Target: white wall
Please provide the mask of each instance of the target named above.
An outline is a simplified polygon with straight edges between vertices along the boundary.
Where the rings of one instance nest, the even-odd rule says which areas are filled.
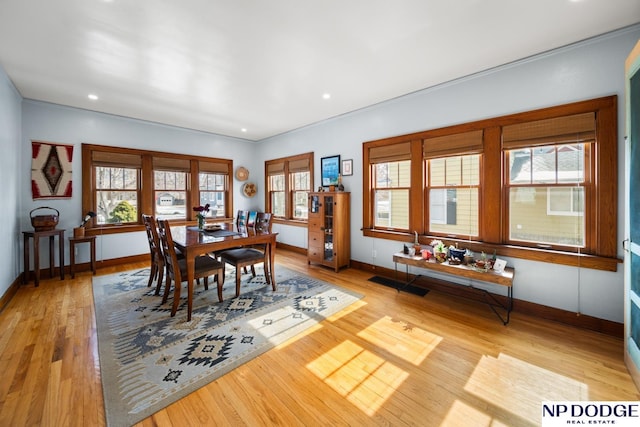
[[[61,211],[61,227],[71,230],[81,218],[80,144],[84,142],[228,158],[234,159],[234,167],[243,165],[249,168],[252,180],[258,184],[259,194],[251,200],[241,195],[241,183],[236,181],[234,191],[235,208],[264,208],[264,187],[263,164],[265,160],[311,151],[315,153],[315,182],[320,183],[320,157],[339,154],[345,159],[353,159],[354,175],[343,179],[346,189],[352,193],[351,237],[352,259],[393,269],[392,254],[402,248],[399,242],[362,237],[362,143],[366,141],[582,100],[617,94],[619,98],[619,196],[620,204],[618,237],[623,236],[623,199],[624,59],[640,36],[640,24],[630,28],[492,70],[398,98],[253,144],[246,141],[32,101],[23,101],[20,156],[8,162],[10,173],[0,172],[3,178],[20,174],[19,229],[30,229],[29,212],[36,206],[50,205]],[[517,269],[514,292],[516,298],[614,321],[622,322],[623,304],[623,283],[622,268],[616,273],[596,271],[509,258],[509,264]],[[74,161],[74,197],[70,200],[58,200],[42,203],[32,201],[29,181],[30,157],[30,141],[35,139],[77,145]],[[98,244],[98,258],[102,260],[147,252],[146,241],[142,232],[131,235],[113,235],[101,237]],[[300,247],[307,247],[306,228],[277,225],[273,228],[280,233],[278,241]],[[0,117],[19,115],[4,104],[0,106]],[[18,130],[9,133],[9,140],[17,139]],[[86,254],[81,253],[79,261],[86,261]],[[19,164],[19,168],[12,167],[11,161]],[[7,237],[1,228],[0,237]]]
[[[0,182],[2,182],[2,214],[0,222],[0,297],[5,294],[10,285],[19,275],[21,266],[20,261],[22,253],[19,249],[18,243],[22,237],[19,225],[19,203],[21,199],[19,181],[19,165],[20,151],[16,148],[20,145],[21,109],[21,97],[5,73],[4,69],[0,65],[0,154]]]
[[[362,232],[362,142],[461,123],[615,94],[619,97],[619,222],[618,241],[623,236],[624,108],[624,60],[640,36],[640,26],[636,26],[432,88],[421,91],[263,141],[259,148],[264,159],[271,159],[310,150],[315,152],[315,182],[320,183],[320,157],[340,154],[342,159],[354,159],[354,175],[343,179],[345,188],[352,193],[351,240],[352,259],[393,269],[392,255],[403,247],[399,242],[363,237]],[[623,266],[613,273],[508,258],[509,264],[517,269],[513,294],[516,298],[619,322],[623,322]],[[305,241],[304,230],[294,227],[278,226],[284,241]],[[504,289],[487,286],[498,293]],[[622,258],[621,245],[618,254]]]

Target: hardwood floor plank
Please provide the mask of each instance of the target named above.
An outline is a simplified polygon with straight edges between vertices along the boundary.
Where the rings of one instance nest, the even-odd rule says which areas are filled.
[[[509,326],[504,326],[486,305],[432,290],[423,298],[367,281],[372,273],[346,268],[340,272],[307,263],[306,258],[294,252],[277,251],[277,264],[365,295],[363,299],[321,323],[247,363],[137,424],[141,426],[186,426],[195,424],[220,426],[259,425],[483,425],[538,426],[541,399],[640,400],[640,395],[625,369],[621,339],[528,316],[514,311]],[[91,272],[81,272],[72,280],[43,279],[37,289],[32,283],[22,286],[0,314],[0,425],[105,425],[105,419],[93,300]],[[98,274],[109,274],[134,268],[146,268],[145,262],[99,269]]]

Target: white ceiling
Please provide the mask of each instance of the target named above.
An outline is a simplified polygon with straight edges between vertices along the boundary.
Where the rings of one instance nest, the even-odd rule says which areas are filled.
[[[49,102],[247,139],[256,141],[370,105],[640,22],[640,0],[225,0],[0,0],[0,63],[24,98]],[[100,96],[96,102],[88,99],[89,92]],[[321,96],[326,92],[332,95],[327,101]]]

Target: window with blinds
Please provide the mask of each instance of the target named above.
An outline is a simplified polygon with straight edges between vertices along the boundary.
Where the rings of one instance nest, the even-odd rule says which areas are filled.
[[[477,239],[479,232],[480,167],[480,157],[483,147],[483,131],[478,129],[473,131],[423,139],[423,155],[428,178],[425,190],[426,209],[428,221],[427,226],[427,231],[435,236],[443,236],[470,239]]]
[[[617,145],[617,96],[605,97],[393,137],[363,143],[363,232],[365,236],[412,242],[416,231],[421,242],[426,245],[435,237],[478,251],[495,250],[503,255],[543,261],[550,259],[547,250],[553,250],[553,259],[562,263],[616,271],[618,262],[617,217]]]
[[[92,173],[95,184],[91,191],[96,204],[91,210],[96,212],[96,221],[97,225],[112,224],[125,224],[137,222],[139,209],[140,175],[142,160],[140,155],[124,153],[104,152],[93,152],[91,157],[92,161]]]
[[[82,148],[83,164],[83,211],[93,211],[97,212],[96,225],[112,227],[141,224],[140,213],[152,214],[159,218],[186,221],[195,220],[192,207],[209,203],[211,207],[209,215],[221,218],[232,216],[229,208],[232,190],[229,178],[232,167],[232,160],[188,156],[177,154],[83,144]]]
[[[596,138],[594,112],[504,126],[502,144],[508,166],[508,177],[506,181],[508,214],[508,241],[539,247],[567,247],[584,249],[587,243],[585,211],[592,193],[590,153]]]
[[[309,193],[313,187],[313,152],[299,155],[265,161],[266,185],[266,210],[272,213],[275,218],[281,220],[295,220],[306,221],[308,217],[307,199]]]
[[[411,176],[411,147],[410,142],[402,142],[391,145],[371,147],[368,151],[371,175],[372,176],[371,195],[373,214],[373,227],[388,230],[409,231],[409,213],[412,208],[410,198]]]

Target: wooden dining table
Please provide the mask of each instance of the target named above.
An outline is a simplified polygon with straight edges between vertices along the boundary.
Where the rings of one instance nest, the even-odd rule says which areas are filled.
[[[194,290],[194,281],[195,261],[196,257],[226,249],[244,246],[264,244],[266,252],[265,273],[275,289],[276,285],[274,272],[276,239],[278,233],[265,230],[257,230],[251,227],[237,227],[233,224],[227,223],[220,223],[220,230],[213,231],[201,230],[194,226],[171,226],[171,233],[175,247],[184,255],[186,264],[188,297],[187,321],[191,321],[192,306]],[[175,283],[177,291],[174,298],[179,298],[181,283]]]

